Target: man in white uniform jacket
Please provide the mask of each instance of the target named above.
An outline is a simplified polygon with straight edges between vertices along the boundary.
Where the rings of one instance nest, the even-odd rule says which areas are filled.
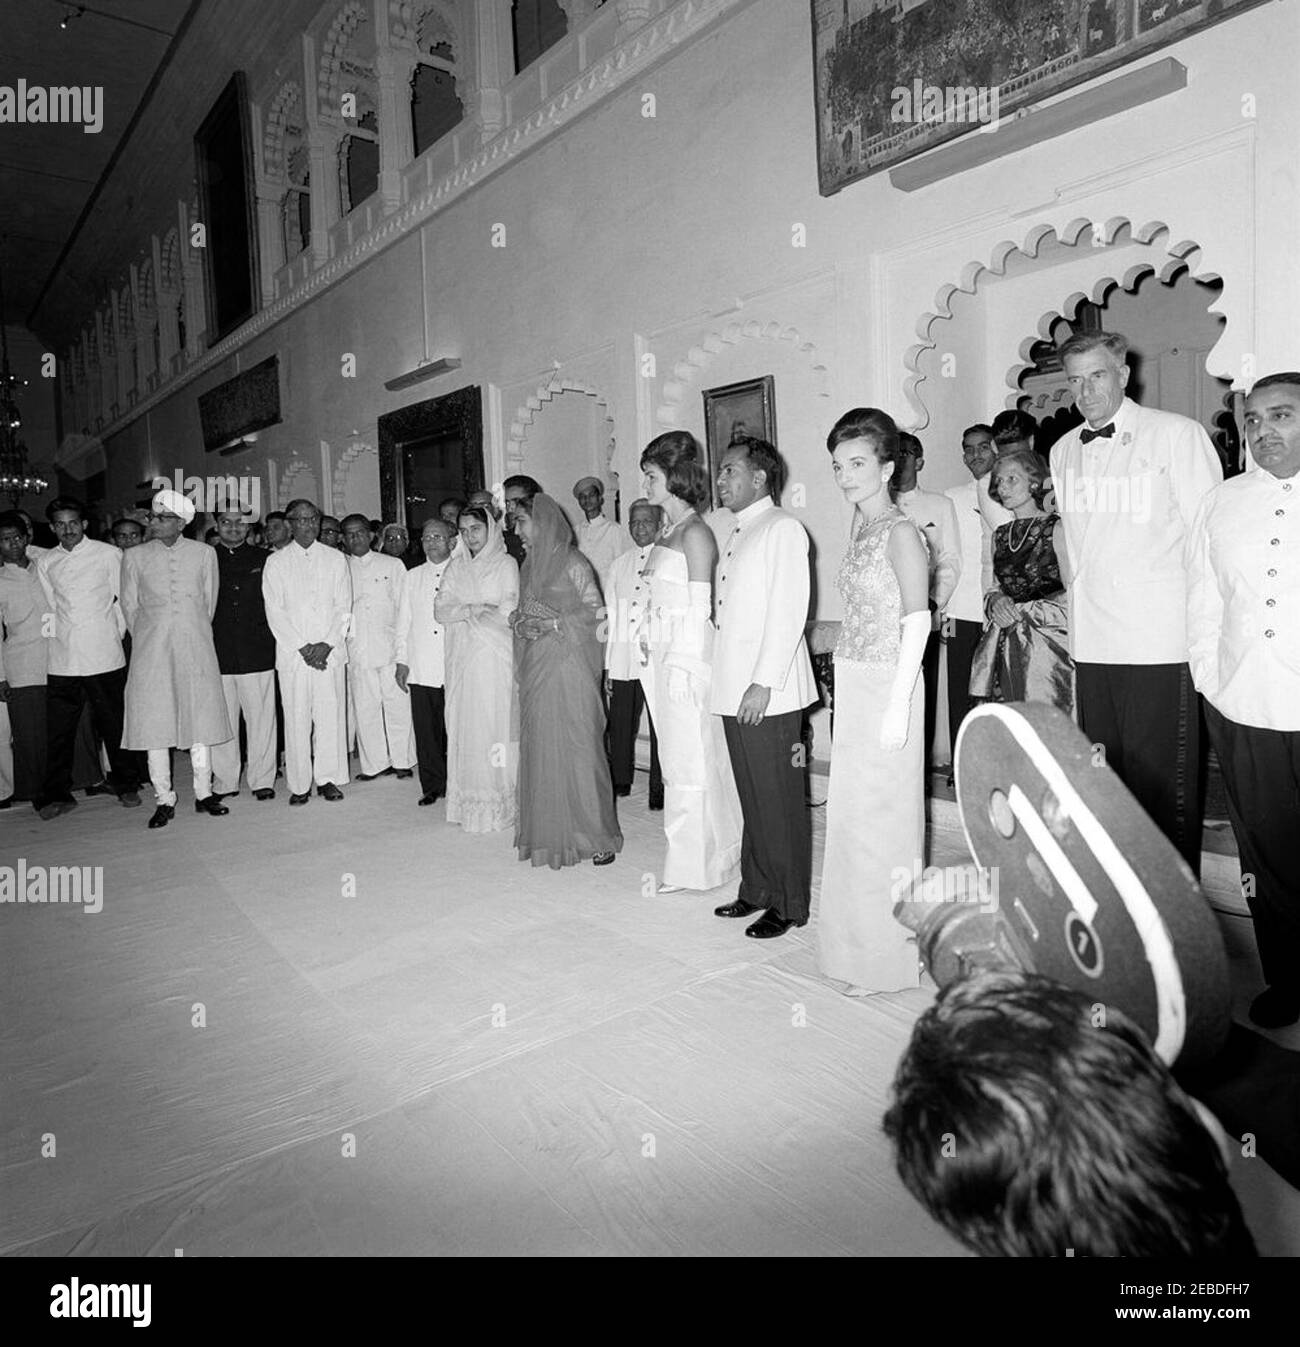
[[[320,513],[309,500],[292,500],[285,513],[292,530],[291,542],[268,558],[263,571],[263,591],[267,620],[276,639],[276,656],[284,713],[286,775],[293,805],[307,804],[314,778],[318,794],[330,802],[344,798],[338,783],[347,783],[344,700],[347,653],[344,639],[351,622],[351,591],[346,559],[341,553],[318,542]]]
[[[1239,851],[1241,874],[1254,876],[1253,892],[1247,894],[1267,988],[1249,1008],[1253,1022],[1274,1029],[1300,1020],[1300,373],[1288,372],[1259,379],[1246,401],[1245,428],[1254,463],[1249,470],[1220,484],[1205,496],[1192,529],[1187,553],[1190,666],[1195,685],[1204,697],[1208,728],[1225,781],[1229,812]]]
[[[1202,498],[1223,479],[1220,462],[1205,431],[1190,418],[1138,406],[1123,395],[1128,379],[1127,340],[1120,334],[1092,333],[1073,336],[1060,349],[1069,385],[1085,423],[1061,436],[1051,451],[1052,474],[1069,564],[1069,648],[1076,665],[1079,720],[1086,736],[1104,748],[1107,762],[1196,873],[1200,873],[1199,710],[1188,666],[1187,583],[1184,561],[1186,539]]]
[[[989,497],[991,471],[998,456],[991,428],[983,423],[967,427],[962,436],[962,457],[971,479],[944,492],[954,505],[960,553],[960,572],[941,615],[946,621],[947,685],[950,750],[954,750],[959,726],[973,704],[969,689],[973,656],[985,626],[984,595],[993,585],[992,554],[993,530],[1013,518],[1010,512]]]
[[[421,789],[420,806],[430,806],[447,793],[447,733],[445,715],[446,654],[444,626],[435,619],[434,606],[459,532],[443,519],[431,519],[424,524],[420,542],[426,561],[406,573],[398,616],[396,636],[396,682],[409,694]]]
[[[775,504],[785,480],[785,465],[772,444],[748,437],[727,447],[717,477],[720,502],[735,515],[735,526],[722,549],[717,569],[714,655],[710,710],[721,716],[744,820],[738,899],[715,910],[722,917],[743,917],[767,909],[745,932],[753,938],[774,938],[808,921],[811,883],[811,830],[806,804],[801,732],[803,710],[818,698],[804,635],[810,600],[809,539],[802,524]]]
[[[606,605],[605,675],[607,680],[610,771],[616,797],[629,797],[634,778],[635,744],[646,702],[640,676],[648,658],[636,639],[649,601],[649,581],[642,575],[662,526],[662,508],[640,498],[628,510],[629,530],[635,546],[616,557],[602,583]],[[650,737],[650,769],[647,806],[653,811],[663,810],[664,790],[654,718],[648,716]]]
[[[398,614],[407,572],[403,560],[372,549],[373,535],[367,518],[360,514],[350,514],[342,522],[342,533],[350,575],[352,596],[352,624],[347,637],[349,707],[356,734],[360,768],[356,779],[367,782],[392,770],[397,777],[412,777],[415,753],[409,694],[396,681]]]

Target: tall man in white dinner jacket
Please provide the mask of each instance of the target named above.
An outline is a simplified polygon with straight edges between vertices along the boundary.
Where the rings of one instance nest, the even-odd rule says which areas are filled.
[[[1250,1005],[1250,1018],[1262,1027],[1277,1028],[1300,1020],[1300,371],[1260,378],[1245,401],[1245,431],[1254,462],[1249,470],[1222,483],[1206,495],[1191,532],[1186,561],[1189,580],[1188,617],[1191,674],[1204,699],[1208,728],[1224,778],[1231,822],[1238,845],[1241,873],[1255,878],[1247,895],[1267,988]]]
[[[1201,837],[1199,707],[1188,666],[1186,542],[1202,498],[1223,479],[1219,459],[1204,429],[1187,417],[1141,407],[1125,397],[1127,340],[1119,334],[1093,333],[1074,336],[1060,347],[1067,379],[1085,423],[1061,436],[1051,451],[1052,474],[1069,563],[1070,651],[1076,665],[1079,715],[1083,732],[1104,748],[1107,762],[1198,874]]]
[[[344,798],[339,785],[348,781],[344,702],[347,655],[345,637],[351,623],[351,588],[345,555],[318,542],[320,512],[309,500],[293,500],[285,510],[292,532],[291,542],[268,557],[263,570],[263,591],[267,621],[277,641],[276,660],[284,711],[286,776],[293,806],[309,802],[313,778],[319,795],[330,802]]]
[[[714,652],[710,708],[721,716],[744,820],[740,883],[737,900],[715,910],[720,917],[743,917],[767,909],[745,932],[753,938],[774,938],[808,920],[811,888],[811,829],[806,804],[801,730],[803,710],[818,698],[804,635],[810,600],[809,538],[802,524],[777,506],[786,468],[773,445],[746,437],[727,447],[717,479],[720,502],[735,516],[735,526],[723,546],[717,568]]]

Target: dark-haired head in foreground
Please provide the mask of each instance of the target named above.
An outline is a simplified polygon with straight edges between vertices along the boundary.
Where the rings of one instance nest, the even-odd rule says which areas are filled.
[[[1245,1224],[1216,1139],[1135,1024],[1117,1010],[1040,976],[1017,973],[986,973],[952,983],[918,1022],[894,1080],[894,1100],[883,1121],[904,1183],[934,1219],[970,1249],[987,1256],[1074,1257],[1181,1257],[1255,1255],[1254,1242]]]

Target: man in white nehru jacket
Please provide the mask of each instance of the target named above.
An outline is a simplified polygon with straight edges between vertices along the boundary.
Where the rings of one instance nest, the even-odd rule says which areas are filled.
[[[346,635],[351,623],[351,588],[347,561],[341,553],[318,542],[320,512],[310,501],[301,498],[290,503],[285,513],[292,531],[291,543],[268,558],[262,574],[266,616],[277,643],[276,661],[284,709],[286,774],[293,806],[308,804],[314,779],[319,796],[332,802],[344,799],[339,783],[348,781],[345,712]]]
[[[579,480],[572,490],[585,518],[576,531],[577,545],[592,564],[603,591],[608,573],[615,559],[634,545],[624,530],[603,516],[604,485],[597,477],[588,476]]]
[[[132,656],[126,685],[123,746],[145,751],[158,806],[147,825],[154,829],[166,826],[173,819],[177,798],[171,782],[170,748],[175,747],[190,751],[196,811],[218,816],[229,812],[212,790],[210,746],[232,738],[211,627],[218,595],[218,565],[213,548],[180,536],[196,514],[192,502],[176,491],[162,490],[153,497],[153,539],[122,553],[121,606],[132,641]]]
[[[368,781],[392,771],[398,777],[411,778],[415,757],[410,698],[396,678],[398,616],[407,569],[401,559],[371,549],[373,535],[366,517],[351,513],[341,523],[351,581],[352,621],[347,640],[349,708],[356,734],[360,765],[358,781]]]

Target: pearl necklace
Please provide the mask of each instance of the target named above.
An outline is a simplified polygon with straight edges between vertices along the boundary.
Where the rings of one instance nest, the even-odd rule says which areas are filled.
[[[659,536],[661,540],[665,540],[682,524],[692,517],[696,515],[696,511],[692,507],[675,523],[667,524],[662,528]]]
[[[1013,520],[1008,525],[1008,545],[1010,552],[1014,554],[1022,550],[1028,539],[1035,519],[1042,516],[1031,516],[1023,521],[1026,526],[1019,543],[1014,543],[1014,523],[1019,521]]]

